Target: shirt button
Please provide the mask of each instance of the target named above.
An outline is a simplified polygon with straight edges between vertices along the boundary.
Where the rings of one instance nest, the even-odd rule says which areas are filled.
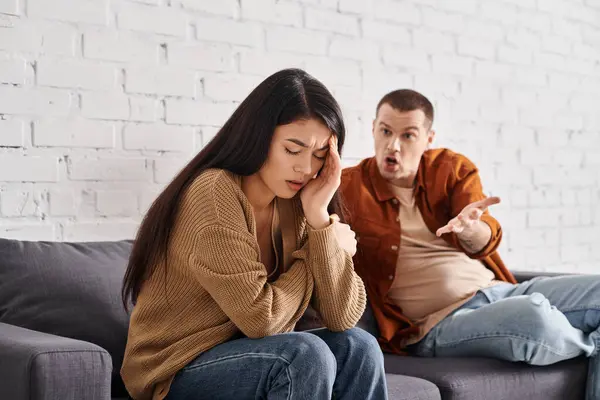
[[[397,251],[398,250],[398,246],[394,245],[392,245],[391,248],[393,251]]]
[[[389,280],[393,280],[394,276],[393,275],[389,275],[388,278]]]

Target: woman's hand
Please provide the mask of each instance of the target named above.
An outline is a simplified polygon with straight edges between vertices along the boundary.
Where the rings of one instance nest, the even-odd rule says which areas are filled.
[[[311,180],[300,192],[300,196],[305,216],[309,225],[314,229],[322,229],[329,225],[329,216],[327,208],[341,182],[341,175],[342,169],[340,157],[337,146],[338,142],[337,137],[332,135],[329,140],[329,151],[324,166],[316,178]]]
[[[357,245],[356,236],[354,231],[352,231],[349,225],[344,223],[339,222],[339,217],[333,213],[332,218],[334,221],[334,225],[335,233],[339,246],[346,251],[352,256],[356,255]]]

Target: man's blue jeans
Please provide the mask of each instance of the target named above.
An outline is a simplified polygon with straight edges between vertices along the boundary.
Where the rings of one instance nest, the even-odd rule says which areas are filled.
[[[462,356],[486,356],[511,361],[520,361],[535,365],[546,365],[583,355],[590,357],[586,400],[600,400],[600,356],[598,350],[600,343],[600,275],[588,276],[565,276],[549,278],[538,278],[519,284],[500,284],[480,291],[468,302],[443,320],[424,338],[412,348],[417,355],[427,357]]]
[[[167,397],[168,400],[208,399],[212,400],[277,399],[303,400],[308,399],[387,399],[387,391],[382,353],[375,338],[364,330],[354,328],[343,332],[332,332],[326,329],[280,334],[259,339],[243,338],[229,341],[204,352],[177,374]]]

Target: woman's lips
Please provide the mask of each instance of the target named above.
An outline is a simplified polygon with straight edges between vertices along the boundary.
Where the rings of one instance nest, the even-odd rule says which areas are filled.
[[[301,181],[293,181],[287,180],[286,182],[291,189],[295,191],[297,191],[301,189],[304,185],[305,184]]]

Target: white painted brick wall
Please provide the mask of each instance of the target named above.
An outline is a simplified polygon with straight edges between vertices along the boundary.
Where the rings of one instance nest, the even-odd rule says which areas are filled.
[[[0,120],[0,147],[4,148],[17,147],[22,147],[24,142],[24,125],[23,121],[15,120]]]
[[[94,62],[88,62],[45,59],[40,59],[37,63],[37,84],[41,86],[65,88],[77,88],[98,91],[106,91],[114,88],[116,83],[116,68],[109,65],[99,65]]]
[[[171,2],[174,6],[181,5],[185,9],[193,11],[198,11],[218,15],[222,15],[228,17],[235,17],[239,15],[238,4],[238,0],[224,0],[218,1],[196,0],[174,0]]]
[[[120,92],[84,92],[81,96],[81,115],[86,118],[93,119],[118,120],[128,120],[130,114],[129,99],[126,95]]]
[[[116,13],[117,23],[117,27],[122,30],[126,30],[148,33],[153,33],[163,35],[185,38],[187,30],[188,16],[184,11],[172,7],[166,8],[159,8],[140,4],[130,3],[122,3]]]
[[[96,149],[112,149],[115,145],[115,127],[113,123],[107,122],[95,121],[84,119],[46,119],[34,122],[33,139],[32,144],[37,147],[89,148]]]
[[[40,156],[29,156],[17,154],[2,154],[0,158],[0,182],[58,182],[58,157],[54,155]]]
[[[0,83],[5,84],[25,84],[27,77],[27,64],[23,58],[19,58],[15,59],[0,59]]]
[[[83,32],[83,55],[86,59],[102,61],[113,61],[151,66],[158,62],[159,46],[159,41],[153,35],[142,35],[130,32],[105,30],[89,27],[87,31]]]
[[[188,152],[193,146],[194,132],[192,127],[162,125],[156,124],[129,124],[124,129],[123,146],[125,150],[149,150],[169,152]]]
[[[495,1],[459,0],[77,0],[0,0],[0,236],[38,240],[98,240],[132,237],[146,209],[182,166],[214,136],[238,103],[266,76],[285,67],[302,67],[323,81],[337,97],[345,114],[348,136],[343,165],[351,165],[372,154],[371,123],[376,102],[391,89],[408,87],[424,92],[436,105],[437,144],[465,153],[479,166],[485,190],[504,199],[493,211],[503,225],[506,237],[500,248],[510,268],[583,272],[596,272],[600,259],[600,9],[599,0],[511,0]]]
[[[72,22],[85,24],[102,25],[108,25],[110,13],[108,0],[82,0],[75,2],[68,0],[26,0],[27,4],[27,16],[33,18],[37,18],[68,22]]]
[[[135,67],[126,70],[125,89],[126,93],[138,93],[142,94],[184,97],[195,97],[197,81],[196,79],[197,73],[191,70],[164,67],[158,68],[147,68]]]
[[[0,12],[9,15],[19,15],[19,4],[18,0],[0,0]]]
[[[148,176],[147,163],[145,159],[137,157],[124,158],[109,157],[105,157],[101,159],[88,157],[89,158],[69,159],[68,163],[69,179],[76,181],[129,181],[133,182],[140,181],[146,181]]]
[[[203,41],[209,41],[253,47],[261,47],[263,40],[263,27],[257,23],[235,21],[222,18],[214,18],[199,18],[195,21],[196,33],[196,39]]]
[[[170,65],[192,68],[203,70],[222,72],[223,71],[232,71],[234,68],[234,54],[230,46],[223,44],[215,44],[210,42],[200,43],[175,42],[167,46],[168,61]]]

